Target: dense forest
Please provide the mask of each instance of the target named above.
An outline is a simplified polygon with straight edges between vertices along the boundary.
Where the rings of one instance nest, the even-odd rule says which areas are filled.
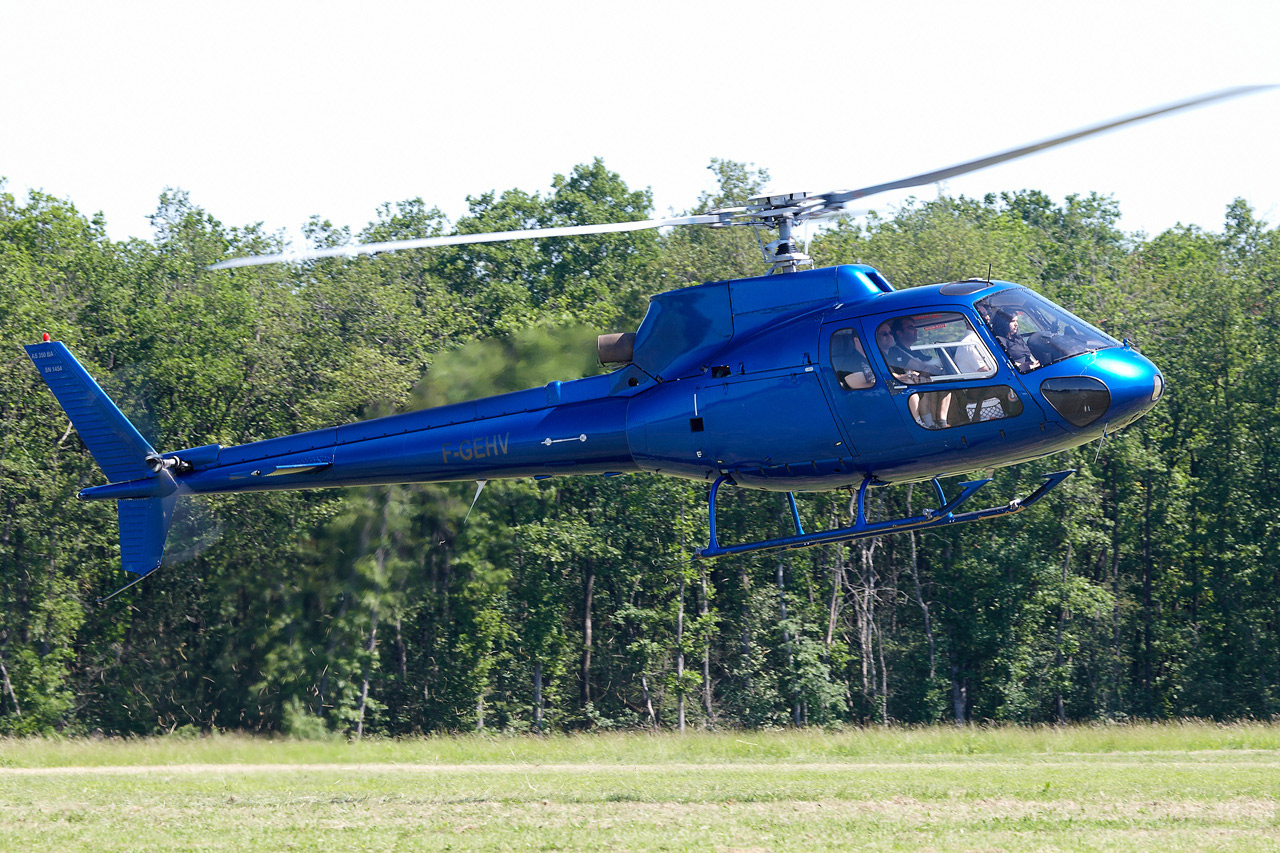
[[[160,197],[151,240],[110,241],[103,221],[47,194],[18,200],[0,191],[0,453],[0,733],[142,733],[219,728],[297,734],[557,730],[1007,721],[1270,717],[1280,712],[1280,236],[1236,200],[1218,233],[1180,227],[1155,236],[1121,232],[1114,200],[1090,194],[1055,202],[1039,192],[911,203],[890,216],[845,222],[815,235],[807,248],[819,264],[870,262],[900,288],[989,274],[1026,284],[1140,349],[1164,369],[1169,391],[1152,414],[1101,444],[994,473],[993,494],[1026,494],[1045,470],[1081,469],[1037,508],[1002,521],[770,555],[691,562],[689,553],[706,539],[705,485],[644,475],[490,483],[468,515],[474,483],[245,495],[188,501],[170,539],[171,564],[105,606],[93,601],[122,584],[114,507],[75,500],[77,489],[105,481],[20,347],[46,332],[66,342],[158,449],[232,444],[594,373],[594,334],[635,329],[652,294],[696,282],[760,274],[759,251],[749,229],[690,229],[417,251],[214,272],[205,267],[232,255],[280,251],[282,237],[258,226],[228,227],[177,190]],[[549,191],[485,193],[454,223],[420,199],[385,205],[359,234],[314,217],[303,230],[314,245],[649,218],[652,200],[597,161],[555,178]],[[742,534],[775,535],[791,522],[779,496],[727,489],[720,524]],[[739,163],[712,162],[718,190],[692,202],[691,211],[744,200],[766,176]],[[801,514],[819,525],[848,519],[849,493],[800,495]],[[916,486],[877,491],[873,511],[899,514],[926,497]]]

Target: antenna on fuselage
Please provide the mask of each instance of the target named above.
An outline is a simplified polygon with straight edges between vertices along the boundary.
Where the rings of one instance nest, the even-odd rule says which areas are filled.
[[[487,483],[487,480],[477,480],[477,489],[467,513],[464,518],[462,523],[464,526],[477,502],[480,495]]]

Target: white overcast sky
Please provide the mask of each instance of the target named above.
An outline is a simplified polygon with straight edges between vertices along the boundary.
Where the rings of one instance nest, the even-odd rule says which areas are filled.
[[[104,212],[112,238],[152,237],[147,218],[164,187],[179,187],[223,223],[294,230],[315,213],[358,231],[381,203],[419,196],[455,218],[466,211],[465,197],[493,189],[547,190],[553,175],[599,155],[633,187],[652,187],[658,215],[688,207],[713,184],[706,167],[712,156],[751,162],[772,172],[774,191],[848,189],[922,172],[1196,94],[1235,85],[1280,82],[1280,1],[1128,2],[754,2],[362,2],[41,2],[0,0],[0,174],[20,200],[31,188],[69,199],[84,213]],[[1118,198],[1126,230],[1156,233],[1181,221],[1219,231],[1227,203],[1244,196],[1272,225],[1280,222],[1280,90],[1160,120],[954,180],[945,189],[966,196],[1035,187],[1056,198],[1097,190]],[[880,196],[869,205],[889,213],[905,194]]]

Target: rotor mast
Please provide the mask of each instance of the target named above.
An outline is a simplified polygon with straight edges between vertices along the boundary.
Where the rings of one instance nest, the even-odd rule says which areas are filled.
[[[749,225],[755,228],[758,236],[761,227],[778,231],[777,238],[767,243],[762,240],[760,246],[765,263],[770,264],[770,273],[793,273],[803,266],[811,266],[813,262],[810,256],[796,249],[795,225],[814,216],[838,212],[839,208],[829,210],[823,194],[810,194],[805,191],[752,197],[746,206],[716,209],[708,213],[718,217],[717,221],[710,223],[711,227],[725,227]]]
[[[779,238],[766,245],[766,249],[772,248],[774,253],[771,259],[766,251],[765,258],[766,262],[771,263],[771,273],[784,273],[796,271],[800,265],[805,264],[812,265],[812,258],[804,253],[795,250],[793,232],[794,220],[788,216],[783,216],[778,219]]]
[[[778,231],[777,239],[763,245],[765,262],[770,264],[770,274],[796,272],[801,266],[813,266],[812,258],[805,253],[797,250],[794,233],[796,215],[801,209],[795,204],[807,198],[809,194],[804,191],[782,195],[764,196],[751,199],[749,203],[761,220],[771,219]]]

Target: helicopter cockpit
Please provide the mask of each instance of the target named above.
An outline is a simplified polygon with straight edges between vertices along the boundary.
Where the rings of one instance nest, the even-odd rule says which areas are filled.
[[[1121,346],[1119,341],[1030,290],[1017,288],[1001,291],[977,302],[975,306],[1018,371],[1023,374],[1083,353]]]

